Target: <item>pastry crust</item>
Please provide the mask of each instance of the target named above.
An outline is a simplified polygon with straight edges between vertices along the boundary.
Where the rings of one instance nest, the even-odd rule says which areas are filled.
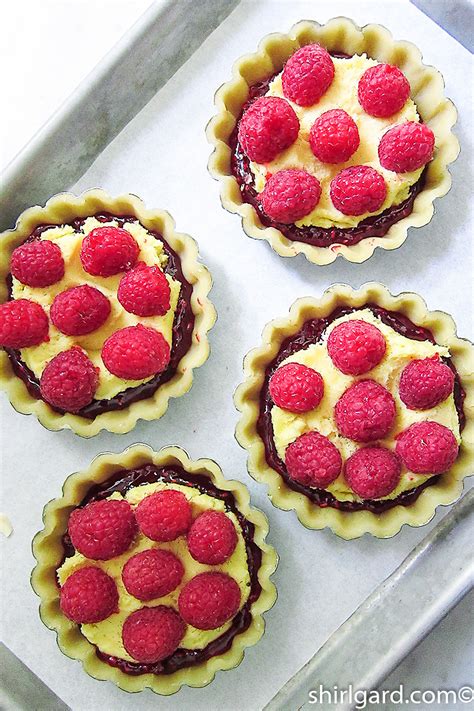
[[[175,693],[184,685],[195,687],[204,687],[212,681],[217,671],[234,668],[242,661],[245,649],[255,644],[264,634],[265,623],[262,615],[272,607],[277,597],[276,589],[270,578],[276,568],[278,560],[276,552],[265,540],[268,533],[268,522],[263,513],[251,507],[248,490],[241,482],[225,479],[220,468],[214,461],[207,459],[191,460],[184,450],[176,446],[167,447],[156,452],[146,445],[136,444],[119,454],[102,454],[95,458],[87,470],[69,476],[63,485],[63,496],[48,503],[43,512],[44,529],[36,535],[33,541],[33,554],[37,561],[31,577],[32,587],[41,600],[40,607],[40,617],[47,627],[56,631],[58,645],[63,653],[82,662],[85,671],[93,678],[112,681],[124,691],[135,692],[148,688],[159,694],[168,695]],[[211,482],[221,490],[231,491],[235,498],[238,509],[255,527],[253,540],[262,552],[262,562],[257,576],[262,589],[260,596],[251,606],[252,620],[248,629],[234,637],[231,648],[225,653],[194,666],[182,669],[167,675],[144,674],[136,676],[129,675],[99,659],[94,646],[82,634],[78,625],[70,621],[61,613],[59,605],[59,590],[56,580],[56,571],[61,563],[64,554],[62,538],[67,529],[68,521],[72,509],[80,503],[91,486],[106,481],[114,472],[124,468],[132,469],[151,463],[160,466],[181,466],[188,472],[207,476]]]
[[[148,229],[158,231],[179,255],[184,276],[192,286],[191,305],[195,320],[191,346],[179,363],[176,373],[169,381],[161,385],[150,398],[138,401],[123,409],[101,413],[92,420],[70,413],[60,414],[42,400],[32,397],[21,379],[14,372],[7,353],[0,348],[0,388],[6,391],[14,408],[22,414],[35,414],[42,425],[51,430],[71,429],[77,434],[84,437],[94,436],[104,429],[114,433],[126,433],[133,429],[139,419],[148,420],[158,419],[167,411],[170,397],[180,397],[190,389],[193,379],[193,369],[203,364],[209,356],[209,345],[207,333],[215,323],[216,312],[208,297],[212,284],[212,279],[206,267],[200,263],[197,244],[190,236],[176,232],[173,218],[166,211],[147,209],[141,199],[129,193],[113,198],[101,189],[92,189],[78,196],[68,193],[61,193],[51,198],[44,207],[37,206],[29,208],[20,215],[14,229],[8,230],[0,235],[1,248],[0,259],[0,304],[8,298],[6,278],[10,270],[10,260],[13,250],[25,240],[37,226],[43,223],[62,224],[79,217],[86,217],[102,211],[117,215],[133,215]]]
[[[455,324],[450,316],[440,311],[429,311],[421,297],[413,293],[404,293],[394,296],[380,283],[370,282],[355,291],[348,285],[337,284],[332,286],[318,299],[309,297],[298,299],[291,307],[288,316],[269,322],[262,333],[262,345],[248,353],[244,361],[245,380],[236,390],[234,400],[241,417],[236,429],[236,438],[240,445],[248,451],[248,471],[253,478],[267,485],[269,497],[275,506],[284,510],[295,510],[301,523],[311,529],[331,528],[333,532],[345,539],[357,538],[367,532],[384,539],[396,535],[404,524],[416,527],[428,523],[434,515],[438,505],[451,505],[462,493],[463,479],[471,474],[474,454],[474,348],[470,342],[457,337]],[[348,512],[329,507],[322,508],[312,503],[308,497],[289,488],[279,474],[266,461],[264,444],[257,431],[257,422],[260,410],[260,394],[267,366],[276,356],[284,339],[298,331],[308,319],[328,316],[336,307],[345,305],[360,307],[373,302],[386,309],[401,312],[416,324],[430,330],[438,344],[448,346],[465,392],[464,411],[466,419],[459,454],[452,468],[441,476],[438,482],[423,490],[414,503],[408,506],[398,505],[380,514],[376,514],[367,510]]]
[[[263,38],[256,53],[243,56],[235,62],[232,70],[233,78],[216,92],[215,102],[218,112],[210,121],[206,130],[208,140],[215,147],[208,165],[210,174],[221,183],[221,201],[224,208],[241,216],[244,231],[252,238],[266,240],[280,256],[291,257],[303,253],[310,262],[320,265],[331,264],[340,254],[349,261],[359,263],[368,259],[378,246],[389,251],[400,247],[406,239],[409,227],[427,225],[434,214],[433,200],[447,193],[451,185],[451,177],[447,167],[459,154],[459,142],[450,130],[457,120],[457,112],[451,101],[444,96],[444,79],[435,68],[423,64],[421,54],[414,44],[404,41],[395,41],[389,31],[381,25],[370,24],[360,28],[350,19],[337,17],[322,26],[316,22],[304,21],[295,24],[287,34],[273,33]],[[422,119],[434,131],[436,142],[435,158],[427,165],[425,185],[415,200],[412,213],[391,226],[383,237],[368,237],[353,245],[334,244],[329,247],[320,247],[288,239],[276,227],[266,227],[262,224],[254,207],[242,201],[239,186],[231,170],[231,151],[228,142],[248,95],[250,86],[280,71],[288,58],[300,47],[313,42],[318,42],[329,50],[357,54],[366,53],[369,57],[399,66],[410,82],[412,98]]]

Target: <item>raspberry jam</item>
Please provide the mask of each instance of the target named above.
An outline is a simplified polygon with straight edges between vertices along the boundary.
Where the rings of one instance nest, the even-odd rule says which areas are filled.
[[[75,414],[92,420],[101,413],[124,409],[134,402],[152,397],[159,387],[170,380],[176,372],[179,362],[190,348],[194,324],[194,316],[191,305],[192,286],[185,278],[182,270],[180,257],[163,238],[160,234],[150,231],[163,245],[164,251],[168,257],[168,261],[163,271],[182,284],[176,309],[172,331],[173,335],[170,360],[166,369],[155,376],[151,380],[136,387],[128,388],[110,399],[94,400]],[[42,399],[40,389],[39,381],[34,374],[21,359],[20,351],[5,348],[15,374],[23,380],[31,396],[37,399]],[[127,222],[139,222],[134,216],[124,216],[118,217],[105,212],[93,216],[100,222],[107,222],[114,219],[121,228]],[[38,239],[43,232],[58,225],[46,224],[37,227],[26,241]],[[87,218],[75,219],[70,224],[78,233]],[[54,410],[63,414],[64,410],[53,408]],[[11,278],[10,276],[9,287],[11,294]]]
[[[234,514],[239,522],[246,547],[247,561],[251,584],[249,597],[242,608],[233,619],[229,629],[202,649],[191,650],[183,648],[179,648],[167,658],[157,663],[136,663],[103,653],[96,647],[96,654],[101,660],[127,674],[138,675],[149,673],[167,675],[187,667],[192,667],[218,655],[222,655],[230,649],[234,637],[248,629],[252,619],[251,605],[260,597],[261,590],[258,575],[261,564],[261,551],[254,541],[254,525],[248,521],[238,509],[232,492],[219,490],[205,474],[189,474],[181,466],[164,467],[148,464],[136,469],[118,471],[104,483],[91,487],[79,506],[84,506],[90,502],[102,500],[117,492],[123,495],[131,488],[160,481],[173,483],[194,488],[203,493],[224,501],[226,509]],[[67,533],[63,537],[64,557],[58,568],[62,565],[65,559],[74,555],[75,550]]]
[[[425,488],[436,483],[440,475],[431,477],[417,487],[403,492],[395,498],[388,500],[340,501],[329,492],[323,489],[305,487],[289,477],[285,464],[279,457],[274,441],[271,414],[273,403],[269,390],[269,381],[274,372],[285,359],[297,352],[320,341],[322,333],[335,320],[345,315],[361,309],[368,308],[384,323],[403,336],[414,340],[436,342],[431,331],[416,325],[401,313],[387,310],[370,302],[357,308],[351,307],[338,307],[325,318],[307,320],[299,331],[284,340],[277,355],[266,368],[264,381],[260,395],[260,411],[257,423],[257,430],[264,444],[266,460],[270,467],[279,473],[289,488],[303,494],[320,507],[330,507],[345,511],[367,510],[379,514],[397,505],[407,506],[413,503]],[[465,423],[463,405],[465,395],[459,376],[451,359],[443,357],[443,361],[454,373],[454,400],[461,431]]]
[[[248,99],[243,106],[235,127],[229,139],[229,145],[231,149],[231,171],[239,185],[243,202],[251,204],[257,212],[260,221],[264,227],[276,227],[288,240],[301,242],[320,247],[330,247],[338,244],[350,246],[358,243],[362,240],[371,237],[383,237],[394,224],[412,213],[415,199],[424,187],[426,168],[420,178],[410,189],[409,196],[401,203],[388,208],[380,214],[369,217],[360,222],[357,226],[349,228],[309,226],[298,227],[294,224],[285,224],[272,220],[263,210],[260,199],[260,194],[256,191],[254,177],[250,167],[250,162],[243,150],[238,140],[238,125],[243,114],[250,105],[258,98],[265,95],[272,80],[277,76],[278,72],[267,79],[250,87]],[[349,55],[341,53],[330,53],[336,58],[349,58]]]

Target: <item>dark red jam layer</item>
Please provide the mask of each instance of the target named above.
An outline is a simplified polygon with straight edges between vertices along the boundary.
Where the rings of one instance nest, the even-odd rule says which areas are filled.
[[[261,551],[254,541],[254,525],[246,519],[237,507],[234,495],[228,491],[222,491],[215,486],[206,474],[190,474],[179,466],[161,468],[151,464],[132,470],[120,470],[102,484],[91,487],[79,506],[84,506],[90,502],[104,499],[117,492],[123,495],[131,488],[160,481],[172,483],[195,488],[204,493],[223,501],[227,510],[235,515],[240,525],[246,548],[248,569],[250,577],[250,594],[245,604],[234,618],[229,629],[202,649],[194,650],[179,648],[167,658],[154,664],[133,663],[117,657],[105,654],[96,647],[96,654],[103,661],[130,675],[138,675],[148,673],[168,675],[183,668],[197,665],[215,656],[224,654],[230,649],[234,637],[248,629],[252,619],[251,606],[260,596],[261,588],[258,578],[258,573],[261,566]],[[64,560],[74,555],[75,550],[67,533],[63,536]]]
[[[135,402],[152,397],[158,388],[172,378],[176,372],[179,362],[190,348],[194,324],[194,316],[191,305],[192,286],[185,278],[182,270],[180,257],[158,232],[149,231],[152,235],[162,242],[164,250],[169,259],[163,271],[182,284],[176,309],[172,331],[172,343],[170,360],[166,369],[147,382],[138,386],[127,389],[110,399],[94,400],[75,414],[92,420],[101,413],[123,409]],[[9,357],[15,374],[23,380],[31,396],[37,399],[42,399],[39,382],[34,374],[21,359],[21,355],[19,351],[11,349],[5,349]],[[130,222],[139,222],[134,216],[123,216],[119,217],[106,213],[100,213],[93,216],[100,222],[107,222],[113,219],[121,226]],[[42,232],[58,225],[44,224],[37,227],[27,241],[38,239]],[[78,233],[87,218],[81,218],[69,223]],[[64,410],[52,407],[56,411],[64,415]],[[11,292],[11,276],[8,284]]]
[[[378,215],[371,216],[360,222],[357,226],[350,228],[308,226],[298,227],[294,224],[285,224],[277,222],[268,217],[263,210],[258,193],[255,188],[254,176],[250,168],[250,162],[243,150],[238,140],[238,125],[243,114],[256,99],[266,94],[270,83],[277,74],[250,87],[249,96],[243,107],[236,125],[229,139],[229,144],[232,152],[231,161],[231,170],[239,185],[243,201],[252,205],[257,212],[260,222],[266,227],[276,227],[288,240],[301,242],[320,247],[329,247],[339,244],[350,246],[370,237],[384,237],[392,225],[411,214],[415,199],[424,186],[426,169],[422,174],[420,178],[410,189],[409,195],[403,202],[398,205],[390,207]],[[342,53],[331,53],[338,58],[348,58],[350,56]]]
[[[407,506],[413,503],[424,489],[438,481],[440,476],[433,476],[415,488],[403,492],[392,500],[366,500],[358,502],[340,501],[329,492],[323,489],[306,487],[293,480],[289,476],[284,463],[280,458],[275,445],[271,413],[273,403],[269,391],[269,380],[282,361],[297,352],[319,342],[323,331],[335,320],[345,315],[367,307],[384,323],[402,335],[414,340],[436,342],[430,330],[417,326],[401,313],[387,310],[372,303],[368,303],[358,308],[350,307],[338,307],[327,317],[307,320],[298,332],[284,340],[277,355],[266,368],[264,382],[260,396],[260,412],[257,424],[257,430],[264,443],[267,463],[280,474],[289,488],[303,494],[320,507],[330,507],[345,511],[368,510],[378,514],[398,505]],[[450,358],[443,358],[444,362],[450,367],[454,374],[454,400],[461,431],[465,423],[463,404],[465,396],[456,368]]]

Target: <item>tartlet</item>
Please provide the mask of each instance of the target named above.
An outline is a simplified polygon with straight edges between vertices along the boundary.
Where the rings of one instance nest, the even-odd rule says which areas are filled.
[[[71,475],[64,484],[62,497],[51,501],[44,509],[44,529],[34,537],[33,551],[37,564],[32,574],[32,586],[41,599],[40,616],[46,626],[56,631],[59,648],[68,656],[81,661],[86,672],[94,678],[112,681],[125,691],[136,692],[148,687],[157,693],[167,695],[177,692],[183,684],[199,688],[210,683],[218,670],[232,669],[242,661],[245,648],[256,643],[264,633],[263,613],[272,607],[276,599],[276,590],[270,578],[277,565],[277,554],[265,541],[269,526],[264,515],[250,506],[247,488],[237,481],[226,480],[216,462],[205,459],[194,461],[179,447],[168,447],[156,452],[144,445],[135,445],[120,454],[103,454],[95,459],[88,470]],[[167,614],[179,629],[170,647],[144,652],[137,637],[130,639],[130,618],[149,613]],[[200,610],[199,591],[194,597],[194,609],[190,603],[189,585],[202,583],[203,574],[222,579],[237,590],[237,601],[224,618],[221,611]],[[134,521],[114,520],[113,538],[91,534],[91,507],[111,505],[125,507],[125,514]],[[234,539],[226,550],[216,550],[215,528],[206,538],[206,531],[196,531],[196,523],[210,511],[224,519]],[[77,598],[78,573],[91,576],[90,567],[98,576],[98,593],[92,601]],[[171,569],[148,567],[147,575],[141,570],[143,551],[171,558]],[[182,500],[157,503],[153,498],[164,493]],[[100,514],[102,522],[109,513],[92,509],[92,526]],[[183,501],[191,518],[183,524],[182,507]],[[150,576],[150,569],[158,575],[158,590]],[[227,546],[229,538],[219,534],[217,541]],[[100,620],[81,625],[71,619]],[[74,548],[72,540],[85,554],[94,559],[88,559]],[[158,655],[158,661],[152,662],[150,655]]]
[[[21,214],[15,228],[0,235],[2,250],[0,264],[0,343],[6,347],[0,350],[0,387],[6,391],[14,408],[24,414],[34,413],[42,424],[52,430],[67,428],[87,438],[103,429],[118,433],[129,432],[139,419],[158,419],[166,412],[170,398],[184,395],[192,385],[193,369],[203,364],[209,355],[208,333],[217,316],[208,296],[212,283],[208,270],[199,262],[196,242],[190,236],[175,232],[174,220],[166,211],[146,209],[142,201],[134,195],[110,196],[102,190],[90,190],[79,196],[64,193],[51,198],[44,207],[32,207]]]
[[[410,292],[393,297],[383,285],[371,282],[357,290],[345,285],[334,285],[319,299],[305,297],[294,302],[288,316],[269,323],[263,331],[263,344],[248,354],[244,362],[245,379],[235,393],[235,405],[242,414],[236,430],[236,439],[248,452],[248,471],[253,478],[267,485],[272,504],[284,510],[295,510],[301,523],[312,529],[330,528],[340,536],[349,540],[368,532],[380,538],[394,536],[404,524],[420,527],[432,518],[438,505],[452,504],[461,494],[464,477],[471,475],[474,444],[474,396],[473,345],[457,337],[452,317],[438,311],[430,312],[420,297]],[[426,452],[419,443],[426,436],[430,442],[441,439],[439,459],[423,461]],[[368,362],[350,363],[354,354]]]
[[[242,57],[233,65],[233,79],[216,91],[215,102],[218,112],[207,127],[207,138],[214,148],[209,164],[210,174],[221,182],[221,202],[226,209],[241,216],[244,230],[250,237],[266,240],[280,256],[288,257],[303,253],[310,262],[322,265],[331,263],[340,255],[352,262],[363,262],[372,255],[377,246],[392,251],[405,241],[409,227],[426,225],[433,215],[435,198],[443,195],[450,189],[451,179],[447,167],[459,154],[459,143],[450,130],[458,118],[454,106],[444,95],[443,79],[437,70],[423,64],[420,52],[414,45],[404,41],[394,41],[388,30],[376,24],[360,28],[347,18],[334,18],[324,25],[307,21],[299,22],[286,34],[270,34],[260,42],[258,52]],[[239,124],[244,113],[254,102],[267,94],[287,103],[286,120],[301,125],[288,137],[277,136],[283,147],[277,155],[250,162],[239,141]],[[330,53],[335,70],[333,83],[313,105],[298,105],[299,99],[289,100],[280,74],[289,58],[299,49],[308,45],[319,45]],[[381,137],[393,126],[419,120],[435,139],[434,155],[424,170],[404,174],[381,168],[376,146]],[[367,116],[358,101],[356,81],[376,63],[372,60],[398,67],[409,81],[410,96],[403,107],[388,117]],[[359,165],[376,168],[379,181],[382,173],[387,185],[385,201],[383,196],[364,213],[355,211],[349,218],[332,203],[332,185],[344,170]],[[327,111],[345,108],[349,115],[345,117],[360,134],[360,143],[355,142],[352,155],[339,157],[340,163],[321,161],[313,155],[315,148],[310,149],[312,121]],[[294,203],[290,201],[286,218],[278,219],[280,212],[274,196],[293,190],[292,175],[275,182],[276,171],[286,172],[291,170],[311,174],[303,183],[299,175],[296,189],[305,194],[306,216],[295,215],[301,219],[291,218]],[[368,129],[376,139],[366,154]],[[341,76],[343,66],[349,74],[350,87]],[[264,211],[273,203],[273,218]],[[365,177],[372,186],[374,175]],[[332,95],[339,91],[341,102]],[[360,183],[360,176],[354,176],[355,184]],[[345,172],[343,182],[352,177]],[[322,126],[319,137],[328,129]],[[370,129],[363,123],[368,118]],[[313,185],[315,175],[319,185]]]

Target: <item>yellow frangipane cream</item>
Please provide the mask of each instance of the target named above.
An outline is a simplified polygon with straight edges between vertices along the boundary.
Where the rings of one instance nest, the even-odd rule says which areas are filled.
[[[405,366],[413,359],[421,359],[436,356],[449,357],[448,348],[425,341],[417,341],[403,336],[385,324],[368,309],[363,309],[344,316],[331,323],[322,335],[321,341],[295,353],[283,361],[281,365],[293,362],[304,364],[319,372],[324,381],[324,395],[319,405],[308,413],[296,414],[273,405],[271,413],[275,445],[280,458],[284,461],[286,448],[302,434],[314,430],[327,437],[338,448],[344,461],[362,445],[340,435],[334,418],[334,409],[338,400],[349,386],[358,380],[373,379],[385,387],[392,395],[396,404],[396,416],[393,428],[382,444],[390,449],[394,450],[396,436],[414,422],[428,420],[435,421],[451,429],[460,443],[459,423],[453,395],[435,407],[425,411],[409,410],[400,399],[398,389],[401,374]],[[327,352],[327,340],[332,329],[342,322],[355,319],[363,320],[377,327],[386,339],[386,352],[381,362],[369,372],[360,376],[347,376],[335,367]],[[415,487],[425,481],[428,476],[412,473],[403,466],[400,482],[397,488],[384,498],[389,499],[394,498],[404,491]],[[350,489],[342,473],[327,488],[338,500],[357,501],[361,499]]]
[[[161,605],[170,606],[177,610],[179,593],[185,584],[197,574],[210,571],[227,573],[238,583],[241,593],[240,610],[249,598],[251,584],[245,542],[239,522],[233,512],[226,510],[225,503],[221,500],[201,492],[197,489],[176,484],[159,482],[135,487],[126,492],[125,499],[134,507],[145,497],[159,490],[171,488],[182,492],[191,503],[193,518],[205,511],[211,509],[224,512],[233,523],[237,532],[238,542],[232,555],[224,564],[212,566],[202,564],[193,559],[188,550],[185,536],[181,536],[174,541],[166,543],[156,543],[139,533],[130,548],[123,554],[107,561],[92,561],[77,552],[72,557],[68,558],[58,570],[58,578],[61,586],[75,570],[88,565],[95,565],[103,570],[115,580],[119,594],[119,612],[113,614],[101,622],[81,625],[81,631],[89,641],[97,646],[103,653],[131,661],[135,661],[126,651],[122,642],[122,627],[125,620],[132,612],[144,606],[151,607]],[[141,551],[155,547],[169,550],[179,557],[185,570],[183,578],[179,586],[168,595],[146,602],[140,601],[128,593],[123,584],[121,573],[125,564],[130,557]],[[204,631],[188,625],[180,647],[187,649],[202,649],[232,626],[232,620],[217,629]],[[109,499],[123,499],[122,494],[114,493]]]
[[[50,320],[49,341],[39,345],[21,349],[21,359],[35,375],[39,379],[48,362],[56,355],[76,345],[80,346],[99,370],[99,383],[95,395],[95,399],[109,399],[128,388],[135,387],[149,380],[154,376],[141,380],[124,380],[113,375],[105,368],[101,358],[101,351],[104,341],[116,330],[140,323],[160,331],[171,348],[173,322],[180,291],[180,282],[166,275],[170,288],[170,308],[164,316],[141,317],[127,312],[121,305],[117,298],[117,289],[123,273],[108,277],[99,277],[90,275],[83,269],[80,257],[80,252],[83,238],[97,227],[118,226],[114,220],[104,223],[91,216],[85,222],[81,232],[75,232],[73,227],[69,225],[50,228],[41,234],[41,239],[49,240],[59,245],[65,264],[65,273],[63,279],[53,285],[43,288],[35,288],[24,285],[13,277],[12,294],[14,299],[30,299],[40,304],[49,316],[50,305],[58,294],[72,287],[87,284],[98,289],[108,298],[111,305],[111,312],[106,322],[98,330],[83,336],[69,336],[62,334]],[[126,222],[123,226],[135,239],[140,249],[138,260],[150,266],[164,267],[168,261],[161,242],[137,222]]]
[[[379,214],[391,206],[400,204],[408,197],[409,189],[419,178],[423,169],[400,174],[386,170],[380,164],[378,156],[378,145],[383,134],[391,127],[403,122],[420,120],[414,103],[410,98],[399,112],[388,118],[378,118],[368,115],[359,103],[357,93],[359,80],[367,69],[379,63],[363,54],[346,59],[333,58],[335,73],[331,86],[315,105],[307,107],[299,106],[283,96],[281,73],[270,83],[266,96],[275,96],[285,98],[294,109],[300,122],[300,130],[296,141],[287,149],[283,151],[272,161],[263,165],[251,161],[250,166],[255,178],[255,187],[258,192],[263,191],[268,177],[283,169],[304,169],[320,181],[322,189],[320,201],[314,210],[296,223],[297,226],[310,226],[350,228],[355,226],[371,214]],[[361,164],[372,166],[383,176],[387,189],[386,199],[377,213],[367,213],[357,216],[344,215],[333,206],[329,192],[330,181],[345,167]],[[360,138],[359,148],[346,163],[334,164],[322,163],[312,153],[309,142],[309,134],[314,121],[324,112],[337,108],[342,109],[350,115],[357,125]]]

